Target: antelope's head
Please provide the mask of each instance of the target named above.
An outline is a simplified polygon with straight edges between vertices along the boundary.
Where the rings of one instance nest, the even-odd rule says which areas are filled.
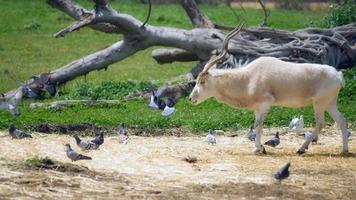
[[[216,65],[221,59],[223,59],[227,52],[229,40],[235,36],[236,34],[240,32],[244,24],[242,21],[233,31],[232,31],[225,36],[223,43],[223,47],[221,53],[217,56],[212,58],[206,63],[202,72],[197,76],[196,80],[196,84],[189,97],[189,100],[194,104],[198,104],[211,97],[214,96],[214,89],[215,91],[214,82],[212,76],[209,72],[209,69]]]

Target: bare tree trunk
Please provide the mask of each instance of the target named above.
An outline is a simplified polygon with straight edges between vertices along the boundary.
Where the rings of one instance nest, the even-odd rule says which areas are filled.
[[[193,0],[180,1],[183,6],[191,17],[194,25],[207,28],[195,28],[191,30],[152,26],[148,24],[142,26],[142,22],[131,16],[114,10],[106,0],[95,0],[95,9],[91,11],[87,10],[70,0],[47,0],[48,4],[77,20],[75,23],[55,34],[56,37],[64,37],[71,32],[87,26],[96,30],[108,33],[123,34],[125,38],[107,48],[72,62],[49,73],[41,74],[47,80],[46,84],[58,86],[79,76],[85,75],[94,70],[106,69],[111,64],[123,60],[139,51],[152,46],[166,46],[180,49],[155,51],[154,58],[160,63],[165,63],[177,61],[189,61],[194,60],[205,61],[209,59],[214,51],[221,49],[223,39],[225,34],[216,28],[210,28],[211,22],[207,17],[200,13]],[[337,68],[344,68],[356,65],[356,23],[330,29],[304,29],[293,32],[282,31],[269,28],[245,28],[241,33],[231,40],[228,51],[229,55],[226,61],[218,66],[222,68],[235,66],[239,63],[249,62],[261,56],[272,56],[288,61],[318,63],[331,65]],[[19,102],[23,96],[23,88],[19,88],[7,93],[5,97],[16,96],[15,102]],[[43,84],[34,79],[26,82],[32,90],[42,90]]]

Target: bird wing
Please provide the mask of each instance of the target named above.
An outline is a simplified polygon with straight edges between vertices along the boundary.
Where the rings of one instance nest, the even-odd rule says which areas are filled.
[[[90,144],[88,142],[81,140],[81,141],[78,146],[82,149],[85,150],[91,149],[90,148]]]
[[[17,129],[14,131],[14,135],[19,139],[21,139],[27,137],[32,137],[30,135],[23,131],[19,129]]]
[[[99,146],[103,144],[104,140],[101,136],[97,136],[97,137],[90,141],[90,142],[95,144]]]
[[[304,127],[304,122],[303,118],[302,118],[298,120],[295,126],[296,126],[296,129],[303,129]]]
[[[275,137],[271,139],[266,142],[265,141],[265,145],[272,146],[273,147],[277,146],[280,142],[281,141],[277,138]]]
[[[89,150],[90,149],[94,150],[99,148],[99,145],[95,143],[91,142],[88,142],[89,146]]]
[[[76,160],[77,160],[80,155],[80,154],[72,150],[71,150],[67,152],[67,155],[70,159],[75,161]]]
[[[289,126],[290,130],[291,129],[294,127],[295,127],[299,120],[298,118],[293,118],[290,123]]]
[[[211,143],[216,143],[216,138],[212,135],[208,134],[210,135],[207,135],[205,140]]]
[[[128,136],[126,135],[120,134],[119,137],[119,143],[121,143],[126,144],[128,140]]]

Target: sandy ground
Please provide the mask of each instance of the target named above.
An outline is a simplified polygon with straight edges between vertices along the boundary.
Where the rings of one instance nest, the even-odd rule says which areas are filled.
[[[115,136],[106,137],[105,142],[98,150],[87,152],[81,152],[72,137],[64,135],[34,133],[34,139],[18,140],[11,139],[6,132],[0,132],[0,159],[0,199],[17,198],[27,199],[38,198],[87,198],[98,199],[102,198],[123,199],[130,198],[179,199],[183,198],[196,199],[332,199],[353,199],[356,192],[356,138],[353,134],[350,140],[350,156],[340,156],[341,146],[341,137],[339,132],[332,127],[322,132],[318,145],[311,145],[306,155],[298,157],[295,153],[304,140],[293,133],[281,134],[281,144],[276,148],[266,148],[268,155],[256,156],[251,153],[254,145],[243,136],[233,137],[217,136],[217,145],[213,146],[204,142],[202,137],[175,137],[171,136],[151,137],[140,137],[132,136],[129,143],[125,145],[119,143]],[[15,162],[34,156],[47,157],[62,162],[70,162],[64,151],[64,143],[70,143],[75,150],[93,158],[91,161],[78,161],[73,164],[85,166],[96,173],[89,174],[60,172],[52,170],[31,170],[19,169],[6,163]],[[292,164],[290,177],[281,183],[274,180],[272,174],[281,166],[290,160]],[[198,159],[197,163],[189,163],[181,158],[189,155]],[[275,130],[265,130],[263,141],[267,140]]]

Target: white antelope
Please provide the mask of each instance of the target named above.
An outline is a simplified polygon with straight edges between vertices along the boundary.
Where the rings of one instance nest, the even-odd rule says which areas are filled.
[[[315,116],[316,124],[312,134],[316,137],[321,130],[324,124],[324,113],[326,110],[341,128],[343,145],[342,153],[348,153],[348,140],[347,123],[345,119],[338,110],[336,105],[339,92],[344,85],[343,77],[341,72],[337,72],[333,67],[327,65],[304,63],[295,63],[287,62],[271,57],[261,57],[255,60],[244,67],[231,69],[211,69],[220,60],[226,55],[229,40],[233,37],[243,28],[241,24],[225,37],[222,51],[219,55],[211,59],[205,66],[202,72],[198,75],[195,86],[189,97],[190,101],[194,104],[198,104],[211,97],[215,97],[218,102],[225,103],[236,108],[248,108],[255,112],[255,120],[254,127],[256,130],[255,148],[254,153],[265,153],[265,150],[261,143],[261,136],[264,119],[268,111],[271,106],[298,107],[303,107],[312,104],[315,112]],[[303,154],[308,147],[313,137],[306,137],[306,140],[297,152],[299,154]]]

